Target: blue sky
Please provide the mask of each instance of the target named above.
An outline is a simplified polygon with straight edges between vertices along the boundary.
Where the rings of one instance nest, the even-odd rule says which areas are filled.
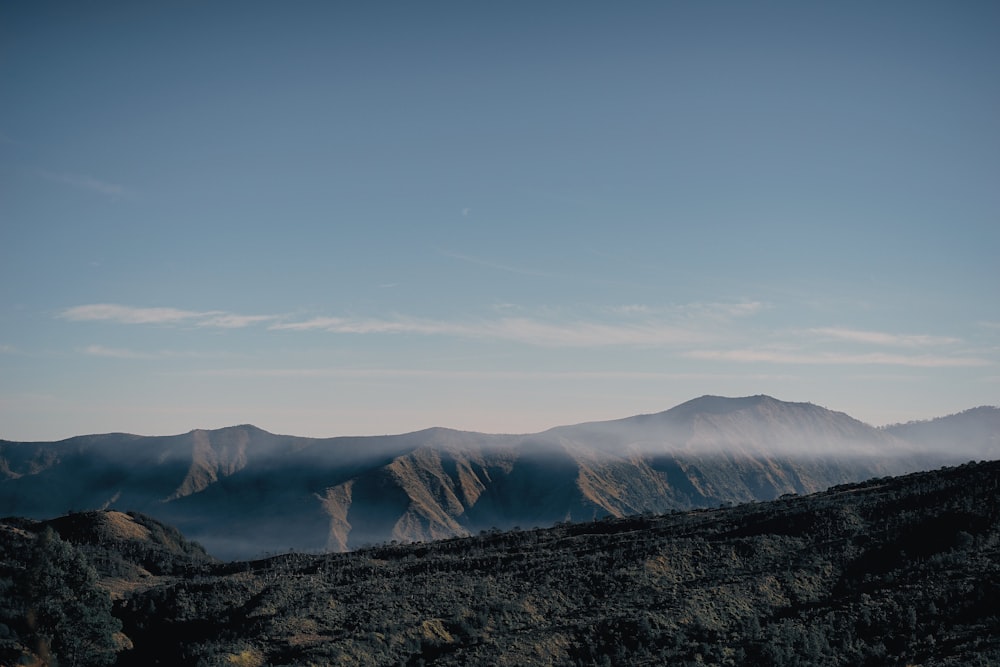
[[[10,3],[0,5],[0,438],[34,440],[110,431],[163,434],[249,422],[271,431],[321,436],[404,432],[434,425],[493,432],[527,432],[567,423],[659,411],[701,394],[756,395],[817,403],[876,424],[932,417],[1000,400],[1000,10],[993,2],[546,2]]]

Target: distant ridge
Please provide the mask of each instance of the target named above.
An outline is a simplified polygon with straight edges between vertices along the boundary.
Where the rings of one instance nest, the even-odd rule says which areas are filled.
[[[388,540],[417,541],[472,534],[485,529],[550,525],[554,523],[772,499],[787,493],[807,493],[843,483],[997,455],[998,409],[978,409],[925,424],[876,429],[847,415],[809,403],[792,403],[762,395],[737,398],[702,396],[659,413],[560,427],[530,435],[491,435],[437,428],[399,435],[368,437],[308,438],[272,434],[249,424],[154,438],[124,434],[89,435],[45,443],[0,442],[0,514],[44,519],[73,510],[135,510],[175,525],[220,558],[246,557],[286,549],[339,551]]]
[[[701,413],[726,413],[769,405],[791,407],[818,407],[811,403],[805,402],[793,402],[781,401],[764,394],[743,397],[726,397],[715,395],[705,395],[688,401],[664,412],[678,414]]]
[[[886,426],[881,430],[912,443],[926,450],[932,451],[946,441],[957,455],[986,459],[1000,459],[1000,407],[988,406],[981,406],[935,419]]]

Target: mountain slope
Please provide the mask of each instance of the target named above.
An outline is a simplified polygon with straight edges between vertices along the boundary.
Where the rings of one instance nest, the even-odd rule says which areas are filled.
[[[1000,659],[1000,617],[996,603],[1000,589],[1000,462],[990,462],[836,487],[820,494],[690,513],[615,519],[415,545],[396,545],[328,556],[293,554],[250,563],[217,565],[200,571],[197,581],[174,581],[137,592],[117,610],[135,648],[120,655],[120,665],[248,662],[256,664],[437,664],[588,665],[592,664],[937,665],[997,664]]]
[[[1000,459],[1000,407],[982,406],[954,414],[927,421],[920,421],[888,426],[883,429],[886,433],[905,440],[922,449],[932,451],[940,447],[942,443],[949,443],[949,448],[958,456],[980,459]]]
[[[704,396],[687,402],[661,413],[631,417],[619,420],[556,428],[551,431],[580,441],[602,442],[607,451],[629,446],[648,453],[741,455],[751,457],[784,455],[800,458],[836,456],[877,456],[889,453],[905,453],[906,446],[899,439],[841,413],[808,403],[791,403],[761,395],[739,398]]]
[[[837,484],[940,465],[950,459],[930,456],[927,442],[913,445],[888,430],[875,429],[845,415],[806,403],[787,403],[763,395],[736,399],[706,396],[657,414],[555,428],[535,435],[489,435],[438,428],[396,436],[316,439],[276,435],[248,426],[151,438],[120,434],[80,437],[54,443],[0,443],[0,514],[45,518],[70,510],[113,508],[139,511],[176,525],[218,557],[232,558],[288,549],[340,551],[389,540],[418,541],[473,534],[485,529],[521,527],[770,499],[789,493],[810,493]],[[932,437],[947,438],[943,425]]]

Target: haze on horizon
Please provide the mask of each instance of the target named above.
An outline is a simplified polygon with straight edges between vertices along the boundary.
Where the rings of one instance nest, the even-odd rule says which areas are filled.
[[[537,432],[554,426],[662,411],[702,394],[765,395],[819,404],[875,425],[931,418],[1000,401],[1000,41],[1000,6],[986,2],[943,3],[643,2],[619,4],[301,3],[130,4],[8,3],[0,6],[0,298],[0,438],[37,441],[112,430],[161,435],[249,422],[274,433],[323,436],[399,433],[437,425],[486,432]]]

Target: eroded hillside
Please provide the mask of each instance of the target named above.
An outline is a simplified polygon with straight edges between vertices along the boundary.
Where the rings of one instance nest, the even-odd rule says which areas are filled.
[[[969,460],[969,452],[993,443],[995,423],[964,419],[959,434],[977,433],[970,446],[956,447],[949,420],[920,431],[919,442],[909,442],[888,429],[875,429],[846,415],[807,403],[788,403],[765,396],[729,398],[706,396],[657,414],[557,428],[533,435],[490,435],[437,428],[396,436],[315,439],[276,435],[248,426],[151,438],[117,434],[81,437],[54,443],[0,443],[0,514],[45,518],[73,510],[115,509],[142,512],[177,526],[219,558],[244,558],[293,549],[305,551],[344,551],[389,540],[418,541],[476,534],[483,529],[546,526],[558,521],[579,521],[773,499],[788,493],[810,493],[838,484]]]

